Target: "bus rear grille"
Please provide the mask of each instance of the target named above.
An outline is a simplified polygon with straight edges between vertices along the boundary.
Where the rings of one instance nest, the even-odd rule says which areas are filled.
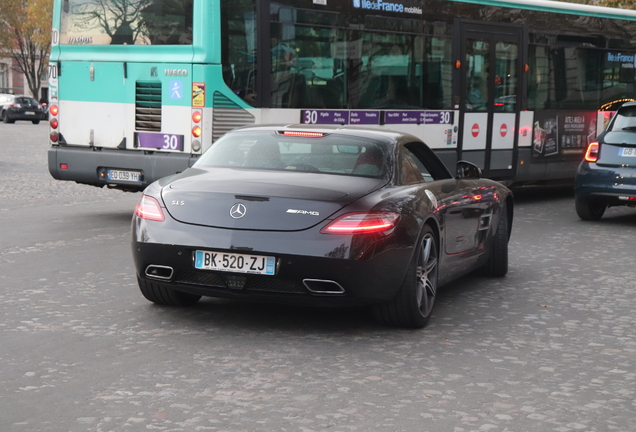
[[[255,117],[247,111],[239,106],[221,93],[217,91],[213,95],[213,102],[214,106],[213,113],[213,142],[234,128],[255,123]]]
[[[157,81],[138,81],[136,84],[135,107],[135,129],[145,131],[161,131],[162,104],[161,95],[162,93],[161,82]]]

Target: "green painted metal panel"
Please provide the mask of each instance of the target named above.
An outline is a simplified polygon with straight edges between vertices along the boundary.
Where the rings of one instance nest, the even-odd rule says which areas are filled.
[[[136,81],[152,81],[161,83],[162,96],[161,103],[165,106],[187,106],[191,105],[192,71],[192,65],[183,63],[149,63],[66,61],[62,63],[62,70],[59,77],[60,99],[72,101],[125,103],[134,104],[136,99]]]

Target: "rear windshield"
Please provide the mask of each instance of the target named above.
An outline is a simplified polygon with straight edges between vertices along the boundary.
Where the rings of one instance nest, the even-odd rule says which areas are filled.
[[[631,107],[626,107],[619,109],[611,126],[608,130],[615,131],[636,131],[636,106]]]
[[[71,45],[192,45],[192,0],[62,0],[62,19],[59,43]]]
[[[375,141],[334,135],[329,135],[322,137],[293,137],[276,134],[266,134],[262,132],[257,134],[253,133],[234,133],[226,135],[207,150],[195,165],[196,167],[209,166],[248,169],[261,169],[285,171],[296,171],[379,178],[385,175],[389,158],[387,146],[383,143]]]
[[[16,97],[14,101],[14,103],[19,104],[27,104],[36,105],[38,104],[36,100],[34,98],[24,97]]]

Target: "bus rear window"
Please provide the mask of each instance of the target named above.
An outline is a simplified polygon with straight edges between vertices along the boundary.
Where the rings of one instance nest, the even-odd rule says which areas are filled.
[[[60,37],[61,44],[73,45],[192,45],[192,19],[193,13],[192,0],[62,0],[62,19]]]

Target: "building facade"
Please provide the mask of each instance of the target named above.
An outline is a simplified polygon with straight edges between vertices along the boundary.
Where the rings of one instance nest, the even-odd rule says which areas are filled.
[[[43,77],[40,92],[38,95],[32,95],[28,85],[28,82],[25,76],[20,69],[14,58],[0,58],[0,93],[6,93],[10,94],[34,96],[39,101],[48,101],[48,82],[47,77]]]

